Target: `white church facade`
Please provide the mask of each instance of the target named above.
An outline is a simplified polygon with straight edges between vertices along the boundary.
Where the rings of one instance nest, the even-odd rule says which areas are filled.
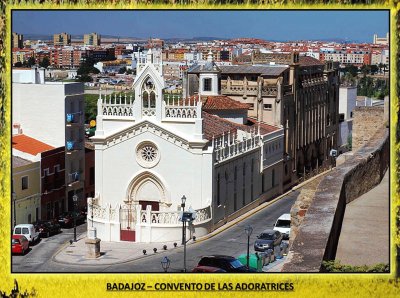
[[[96,135],[92,138],[95,148],[95,198],[88,198],[88,226],[93,225],[97,230],[97,237],[104,241],[160,242],[180,240],[182,236],[182,224],[179,220],[181,212],[181,197],[186,196],[186,207],[195,211],[196,218],[187,228],[187,235],[201,237],[251,208],[281,193],[282,187],[283,129],[262,123],[247,117],[248,106],[220,94],[212,54],[202,69],[199,93],[189,98],[178,98],[163,94],[164,84],[161,59],[149,51],[146,60],[138,64],[137,76],[133,84],[134,97],[99,95]]]

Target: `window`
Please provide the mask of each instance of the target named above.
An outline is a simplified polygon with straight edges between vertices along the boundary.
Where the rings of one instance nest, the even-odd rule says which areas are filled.
[[[89,176],[89,182],[90,180],[89,184],[92,185],[94,184],[95,174],[94,167],[90,167],[89,174],[90,178]]]
[[[252,159],[251,162],[251,200],[253,200],[254,191],[253,190],[254,170],[254,159]]]
[[[267,110],[272,110],[272,104],[264,104],[264,109]]]
[[[237,209],[237,168],[235,165],[234,170],[234,211],[238,210]]]
[[[204,82],[203,91],[211,91],[211,87],[212,79],[210,78],[206,78],[202,81]]]
[[[276,186],[275,185],[275,169],[273,169],[272,172],[272,179],[271,177],[272,183],[272,187]]]
[[[249,106],[249,110],[254,110],[254,103],[250,103],[248,104]]]
[[[242,185],[242,195],[243,207],[245,204],[245,183],[246,167],[246,163],[244,163],[243,166],[243,170]]]
[[[24,176],[23,178],[22,176],[22,190],[24,190],[28,189],[29,184],[28,180],[28,176]]]
[[[220,174],[218,174],[217,177],[217,206],[220,206]]]

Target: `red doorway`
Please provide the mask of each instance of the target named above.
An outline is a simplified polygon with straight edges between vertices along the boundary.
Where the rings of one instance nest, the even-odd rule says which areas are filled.
[[[151,205],[150,206],[153,208],[150,210],[155,211],[159,211],[159,202],[151,201],[139,201],[139,203],[141,206],[141,210],[146,210],[147,206]]]

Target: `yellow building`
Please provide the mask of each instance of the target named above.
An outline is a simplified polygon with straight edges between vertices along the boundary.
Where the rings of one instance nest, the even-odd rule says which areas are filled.
[[[100,46],[101,42],[101,36],[99,34],[95,33],[92,33],[88,34],[84,34],[84,45]]]
[[[13,156],[12,164],[13,168],[12,172],[13,182],[12,212],[13,224],[33,223],[40,218],[40,161],[32,162],[19,157]]]
[[[54,34],[53,36],[53,40],[54,46],[63,46],[70,45],[71,43],[71,35],[66,33],[62,33],[58,34]]]

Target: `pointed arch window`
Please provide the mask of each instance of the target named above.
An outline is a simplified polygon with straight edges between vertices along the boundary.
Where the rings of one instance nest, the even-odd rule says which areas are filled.
[[[146,78],[142,86],[142,98],[143,104],[142,102],[143,112],[143,116],[154,116],[155,114],[156,102],[156,94],[155,85],[151,77],[147,77],[149,78]]]

